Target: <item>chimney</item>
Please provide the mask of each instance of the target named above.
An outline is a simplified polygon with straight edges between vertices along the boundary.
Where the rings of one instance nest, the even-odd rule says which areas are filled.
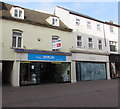
[[[113,21],[108,22],[112,24],[115,22]]]

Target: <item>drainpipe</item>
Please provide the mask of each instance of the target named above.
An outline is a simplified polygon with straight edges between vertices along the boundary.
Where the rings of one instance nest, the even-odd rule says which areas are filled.
[[[105,31],[104,22],[103,24],[103,30],[104,36],[105,48],[107,46],[106,39]]]

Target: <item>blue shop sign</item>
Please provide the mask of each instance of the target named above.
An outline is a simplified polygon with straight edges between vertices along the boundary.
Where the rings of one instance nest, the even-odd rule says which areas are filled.
[[[28,53],[28,60],[34,60],[47,61],[66,61],[66,56],[57,55],[53,55],[43,54],[34,54]]]

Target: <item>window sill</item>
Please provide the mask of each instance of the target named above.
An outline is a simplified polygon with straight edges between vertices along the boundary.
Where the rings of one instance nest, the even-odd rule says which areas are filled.
[[[77,48],[84,49],[85,47],[86,46],[82,47],[84,46],[77,46]]]
[[[24,49],[21,47],[11,47],[11,49]]]

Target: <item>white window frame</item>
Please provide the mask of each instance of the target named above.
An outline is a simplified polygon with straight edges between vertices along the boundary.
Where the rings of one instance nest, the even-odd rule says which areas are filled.
[[[98,39],[98,49],[101,50],[103,49],[103,41],[100,39]],[[100,42],[101,42],[101,43],[100,44]]]
[[[87,21],[87,28],[91,28],[91,22],[89,21]]]
[[[18,30],[13,30],[12,33],[12,48],[23,48],[23,32]],[[20,44],[21,42],[21,46],[19,46],[19,37],[21,40]],[[20,35],[15,35],[14,32],[19,33],[17,34],[22,34]],[[14,37],[15,39],[15,46],[14,43]]]
[[[11,11],[12,17],[20,19],[24,19],[24,9],[23,9],[19,7],[12,7]]]
[[[78,48],[82,48],[83,46],[83,37],[79,35],[77,35],[77,46]],[[80,40],[78,40],[78,37],[80,37]]]
[[[93,38],[89,37],[88,40],[88,47],[89,49],[93,49],[94,45],[93,47]],[[90,38],[91,40],[92,41],[89,40]]]
[[[97,24],[97,30],[101,30],[101,25],[99,24]]]
[[[80,26],[80,19],[78,18],[76,18],[76,26]]]
[[[113,50],[115,51],[111,50],[111,47],[110,48],[111,53],[112,52],[117,52],[117,42],[113,41],[109,41],[110,46],[111,46],[114,46],[115,48],[115,50]]]
[[[110,25],[110,32],[113,33],[114,31],[114,27]]]
[[[59,18],[55,17],[52,17],[52,25],[55,26],[59,26]]]

